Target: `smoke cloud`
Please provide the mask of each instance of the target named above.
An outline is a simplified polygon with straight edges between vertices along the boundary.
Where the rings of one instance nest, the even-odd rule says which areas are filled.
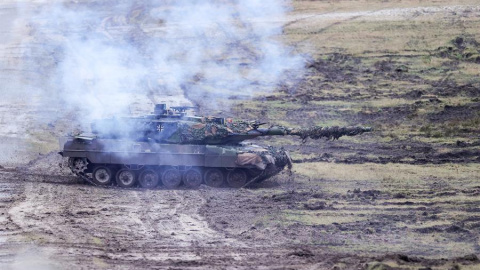
[[[20,137],[33,139],[36,148],[40,153],[43,146],[38,143],[67,133],[79,125],[82,130],[88,130],[90,122],[95,119],[128,114],[139,115],[151,112],[154,104],[163,101],[175,106],[208,105],[211,112],[218,109],[229,110],[217,101],[234,96],[247,99],[257,94],[263,94],[273,91],[276,86],[300,74],[304,65],[303,59],[282,43],[281,36],[286,14],[289,10],[289,2],[282,0],[245,0],[239,1],[205,0],[89,1],[14,1],[1,11],[6,31],[1,33],[0,54],[5,61],[0,62],[0,76],[3,99],[0,103],[0,110],[4,112],[0,120],[0,137]],[[45,135],[45,129],[51,133]]]
[[[37,53],[47,56],[34,63],[36,68],[43,71],[48,79],[39,80],[40,84],[32,87],[47,91],[50,98],[54,97],[68,108],[74,108],[88,120],[128,112],[135,98],[173,95],[181,97],[179,103],[187,103],[189,97],[205,100],[210,104],[214,104],[217,97],[228,97],[234,95],[247,96],[272,90],[290,72],[301,70],[303,64],[301,58],[292,54],[289,48],[283,45],[280,39],[284,17],[288,9],[288,3],[279,0],[205,1],[188,0],[172,1],[151,1],[58,2],[42,4],[32,15],[29,22],[34,40],[40,45]]]

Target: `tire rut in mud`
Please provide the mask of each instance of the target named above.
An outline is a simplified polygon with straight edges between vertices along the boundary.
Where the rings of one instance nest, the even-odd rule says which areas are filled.
[[[229,256],[236,257],[235,252],[219,252],[220,248],[227,250],[233,246],[237,248],[243,246],[239,241],[227,238],[222,234],[211,229],[203,218],[198,214],[199,208],[205,203],[200,190],[135,190],[105,189],[91,186],[75,185],[65,185],[43,182],[35,176],[9,172],[0,174],[6,185],[19,185],[19,194],[5,207],[8,218],[16,227],[15,231],[7,236],[0,236],[10,242],[19,243],[19,250],[28,245],[28,239],[33,239],[40,246],[49,250],[50,257],[74,264],[83,260],[92,263],[92,258],[128,265],[155,264],[166,260],[170,262],[200,260],[204,257],[197,255],[199,249],[213,253],[207,256],[220,257]],[[21,181],[12,178],[27,178]],[[15,252],[9,256],[14,259]]]

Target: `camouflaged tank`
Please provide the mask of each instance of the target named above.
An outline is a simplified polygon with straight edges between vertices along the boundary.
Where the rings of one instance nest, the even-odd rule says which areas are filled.
[[[336,139],[342,136],[352,136],[371,131],[371,128],[359,127],[329,127],[289,128],[281,126],[272,126],[268,128],[260,128],[265,123],[251,122],[226,118],[191,116],[185,112],[191,107],[170,107],[168,110],[165,104],[157,104],[153,114],[140,117],[128,117],[97,120],[92,125],[92,133],[60,138],[61,155],[68,158],[68,163],[73,173],[96,185],[108,186],[115,184],[121,187],[140,186],[146,188],[153,188],[161,183],[168,188],[174,188],[182,184],[190,188],[195,188],[204,183],[209,186],[218,187],[225,185],[236,188],[242,187],[268,178],[280,172],[286,167],[291,168],[292,162],[288,153],[283,149],[258,146],[244,141],[261,136],[274,136],[295,135],[304,140],[308,138],[317,139],[321,138]]]

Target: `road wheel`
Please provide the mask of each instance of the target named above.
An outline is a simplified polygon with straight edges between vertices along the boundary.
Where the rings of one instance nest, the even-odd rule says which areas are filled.
[[[181,181],[181,174],[179,170],[174,168],[170,168],[166,170],[165,170],[162,175],[162,182],[165,187],[170,188],[174,188],[180,185]]]
[[[93,171],[92,176],[92,180],[95,184],[100,185],[107,185],[111,184],[113,177],[113,175],[111,169],[105,166],[97,166]]]
[[[141,172],[143,173],[140,174],[139,181],[140,185],[144,188],[153,188],[158,185],[159,181],[159,177],[157,173],[153,170],[148,169]]]
[[[230,187],[237,188],[243,187],[247,182],[247,176],[246,172],[242,169],[235,169],[233,170],[228,172],[227,177],[227,182]]]
[[[219,187],[223,185],[224,181],[224,173],[219,169],[215,168],[211,168],[206,171],[204,175],[205,182],[208,186],[215,187]]]
[[[118,185],[118,186],[126,188],[128,187],[132,187],[136,182],[136,177],[135,172],[127,169],[121,169],[116,175],[116,181]]]
[[[183,182],[186,187],[191,188],[196,188],[201,185],[202,181],[203,181],[202,176],[202,175],[199,169],[193,169],[193,168],[186,171],[183,176]]]

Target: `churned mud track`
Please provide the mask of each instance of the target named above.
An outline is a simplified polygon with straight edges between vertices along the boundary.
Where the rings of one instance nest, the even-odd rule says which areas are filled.
[[[0,241],[9,243],[0,247],[0,263],[12,268],[30,266],[24,262],[40,262],[47,267],[56,268],[88,269],[105,267],[118,269],[163,267],[194,268],[236,266],[241,269],[254,265],[272,268],[288,265],[298,268],[308,265],[323,265],[322,259],[333,256],[319,251],[314,253],[293,247],[272,246],[267,243],[245,241],[227,235],[223,232],[212,227],[199,212],[205,205],[207,200],[217,192],[212,189],[188,190],[134,190],[101,188],[87,185],[52,183],[41,182],[35,175],[0,171],[1,194],[6,196],[1,203]],[[222,215],[223,207],[210,210]],[[238,195],[238,191],[229,189],[222,192],[231,192]]]
[[[240,269],[258,268],[275,269],[285,267],[296,269],[328,269],[340,265],[361,269],[373,263],[394,263],[410,267],[434,266],[475,265],[479,261],[475,255],[463,256],[478,251],[478,185],[466,179],[461,181],[426,179],[424,183],[413,186],[383,179],[379,187],[394,185],[395,192],[380,190],[375,182],[324,180],[321,185],[309,186],[300,175],[293,175],[294,180],[286,180],[289,176],[282,174],[275,179],[282,184],[262,183],[254,189],[215,189],[202,186],[199,190],[131,189],[106,188],[77,184],[68,176],[55,175],[49,183],[45,181],[45,175],[27,174],[12,170],[0,172],[0,242],[0,264],[10,267],[25,267],[24,262],[40,262],[51,268],[89,269],[106,267],[113,269],[138,268],[142,269],[161,268],[193,269],[234,267]],[[408,249],[416,237],[420,239],[433,239],[443,244],[427,242]],[[353,189],[345,193],[331,189],[346,188],[351,184],[368,190]],[[439,260],[435,255],[446,251],[451,255],[448,260]],[[299,219],[312,213],[319,217],[311,221]],[[391,251],[386,256],[381,245],[389,245]],[[455,249],[455,245],[461,245],[462,249]]]
[[[277,186],[268,186],[257,185],[257,189],[245,190],[233,194],[223,190],[209,198],[203,212],[214,227],[232,237],[273,246],[300,246],[314,253],[320,248],[335,253],[339,251],[352,254],[373,255],[378,260],[382,255],[399,256],[404,258],[413,257],[424,266],[442,265],[440,269],[450,269],[456,262],[462,264],[479,264],[476,255],[464,257],[469,254],[476,254],[480,251],[479,240],[480,203],[479,198],[480,191],[477,179],[479,168],[475,164],[463,165],[395,165],[367,164],[357,165],[308,163],[294,166],[294,180],[286,180],[286,176],[282,175],[275,180],[281,184]],[[221,207],[225,208],[223,213],[209,210]],[[302,174],[311,176],[305,179]],[[450,259],[444,261],[440,258]]]
[[[199,259],[192,248],[193,243],[199,243],[205,247],[222,244],[226,246],[242,246],[232,239],[223,239],[223,235],[212,230],[198,213],[198,208],[205,202],[199,191],[154,190],[131,190],[109,189],[78,185],[66,185],[36,182],[32,179],[27,179],[21,186],[19,194],[15,199],[11,199],[7,210],[3,212],[12,228],[17,228],[7,237],[14,237],[8,242],[21,242],[18,238],[29,238],[40,246],[53,247],[56,258],[63,258],[67,260],[92,260],[92,258],[102,258],[106,260],[115,260],[117,264],[134,264],[139,260],[185,260]],[[4,179],[6,185],[19,186],[14,182]],[[6,178],[11,178],[12,174],[6,172]],[[66,254],[64,249],[69,249]]]

